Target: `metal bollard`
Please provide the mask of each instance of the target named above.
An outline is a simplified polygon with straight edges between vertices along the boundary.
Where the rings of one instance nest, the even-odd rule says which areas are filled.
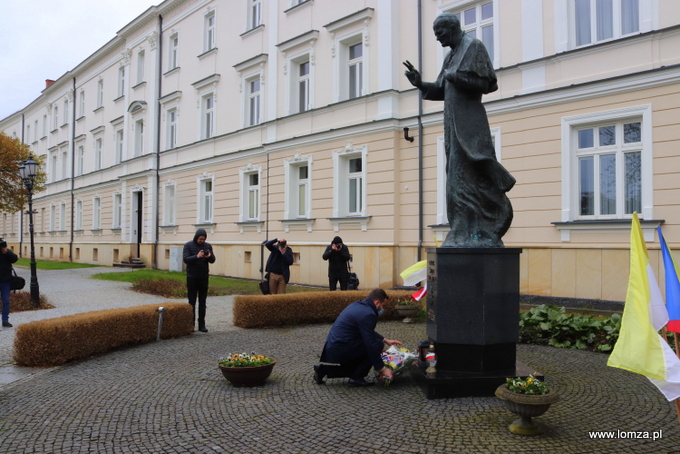
[[[160,341],[163,322],[163,320],[165,309],[164,307],[159,307],[157,311],[159,312],[158,330],[157,333],[157,341]]]

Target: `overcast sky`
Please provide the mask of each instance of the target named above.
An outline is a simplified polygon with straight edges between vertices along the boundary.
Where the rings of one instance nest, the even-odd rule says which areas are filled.
[[[81,62],[113,38],[119,30],[153,5],[161,4],[162,0],[0,0],[0,15],[2,22],[0,29],[0,120],[22,109],[39,96],[44,88],[46,79],[56,80]]]

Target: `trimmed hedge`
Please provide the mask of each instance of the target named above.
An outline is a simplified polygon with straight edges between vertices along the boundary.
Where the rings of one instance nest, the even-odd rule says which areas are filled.
[[[243,328],[255,328],[318,323],[333,323],[342,310],[354,301],[365,299],[370,291],[363,290],[352,290],[350,291],[326,291],[273,295],[257,295],[237,296],[234,301],[233,312],[233,325]],[[385,306],[385,312],[380,319],[401,319],[394,308],[397,301],[409,296],[413,292],[406,290],[395,290],[387,292],[389,299]]]
[[[14,344],[13,358],[18,365],[35,367],[54,366],[106,352],[118,347],[150,342],[155,340],[157,335],[160,304],[145,305],[89,312],[56,318],[37,321],[19,325],[16,329]],[[192,306],[186,303],[169,302],[161,304],[165,309],[161,338],[172,338],[190,334],[194,329]]]

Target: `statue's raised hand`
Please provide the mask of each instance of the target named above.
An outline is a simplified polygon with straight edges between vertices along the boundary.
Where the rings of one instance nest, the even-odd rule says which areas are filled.
[[[405,71],[405,75],[408,79],[411,84],[416,87],[420,87],[422,82],[421,76],[417,69],[408,61],[403,62],[404,66],[408,69]]]

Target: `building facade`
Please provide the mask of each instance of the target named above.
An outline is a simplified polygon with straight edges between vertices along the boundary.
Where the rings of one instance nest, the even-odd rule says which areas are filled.
[[[515,218],[504,240],[507,247],[521,247],[521,292],[538,295],[619,300],[625,299],[631,214],[640,213],[651,259],[658,272],[661,259],[655,227],[661,224],[671,248],[680,249],[680,53],[680,11],[673,0],[346,0],[168,0],[145,11],[94,54],[46,88],[29,106],[0,121],[0,130],[20,138],[47,161],[48,188],[35,197],[36,258],[112,265],[135,256],[158,269],[170,269],[173,248],[191,239],[197,227],[206,228],[218,258],[213,274],[259,279],[261,241],[284,236],[296,254],[290,282],[326,286],[327,266],[320,257],[333,236],[340,235],[351,250],[353,266],[365,288],[400,285],[399,272],[418,260],[446,234],[442,103],[422,101],[403,75],[403,61],[411,60],[427,80],[435,80],[446,53],[432,35],[432,21],[442,12],[458,13],[464,30],[484,42],[495,66],[500,89],[484,98],[498,158],[518,181],[510,193]],[[2,213],[1,235],[26,258],[29,254],[28,219],[20,213]]]

